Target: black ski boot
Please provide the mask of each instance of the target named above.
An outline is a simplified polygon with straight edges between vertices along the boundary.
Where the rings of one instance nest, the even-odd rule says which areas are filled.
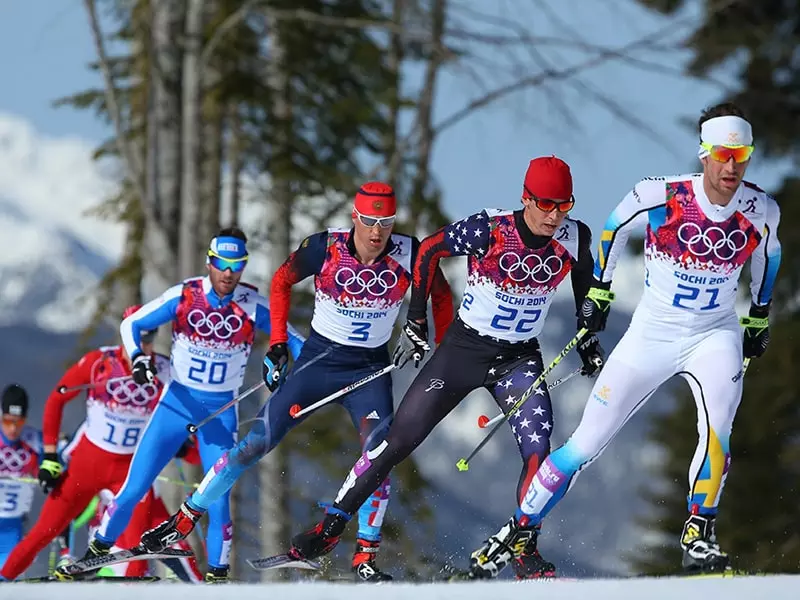
[[[82,561],[105,556],[109,554],[111,546],[94,539],[89,543],[86,553],[78,560]],[[62,581],[70,581],[88,578],[93,576],[99,571],[101,567],[94,569],[81,572],[77,574],[70,574],[64,569],[70,565],[63,565],[55,570],[53,574],[56,578]]]
[[[685,571],[692,572],[722,572],[729,568],[729,559],[727,554],[722,552],[716,538],[715,529],[715,518],[698,515],[691,515],[685,523],[680,541],[683,552],[682,566]]]
[[[496,577],[509,562],[520,557],[531,541],[535,539],[537,533],[535,528],[527,526],[526,521],[521,524],[513,516],[501,529],[498,533],[488,539],[483,546],[471,554],[471,565],[468,579],[486,579]]]
[[[554,564],[544,559],[539,552],[537,546],[537,542],[540,531],[540,527],[535,527],[533,535],[525,547],[522,554],[512,564],[517,580],[529,579],[550,578],[556,577],[556,569]]]
[[[356,550],[353,557],[352,564],[352,570],[355,575],[356,582],[364,582],[375,583],[393,580],[391,575],[381,571],[376,564],[375,560],[379,547],[380,542],[366,540],[359,538],[356,544]]]
[[[167,520],[144,533],[139,544],[149,552],[160,552],[189,536],[198,521],[202,517],[203,512],[191,509],[185,501],[176,513]]]
[[[333,513],[327,513],[323,521],[319,523],[313,528],[297,535],[292,538],[292,547],[288,553],[295,558],[311,560],[328,553],[337,545],[341,536],[344,531],[349,520],[341,514]]]
[[[210,584],[224,584],[229,583],[229,567],[210,567],[205,575],[205,583]]]

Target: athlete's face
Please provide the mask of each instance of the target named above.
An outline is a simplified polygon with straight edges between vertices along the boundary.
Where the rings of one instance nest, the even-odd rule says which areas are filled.
[[[15,441],[19,439],[26,420],[25,418],[3,413],[2,418],[2,431],[5,438],[10,441]]]
[[[353,217],[355,240],[358,246],[365,248],[374,253],[378,254],[384,250],[392,233],[394,222],[389,223],[385,220],[380,220],[380,218],[355,214]],[[390,217],[383,219],[394,219]]]
[[[524,218],[526,223],[534,235],[553,236],[563,221],[568,211],[562,212],[559,205],[563,208],[572,207],[572,201],[564,202],[548,200],[528,198],[522,198],[522,202],[524,206]],[[543,210],[544,207],[549,210]]]
[[[211,283],[213,288],[218,295],[225,296],[231,294],[240,281],[243,271],[234,273],[229,269],[222,270],[218,269],[209,263],[207,266]]]
[[[730,199],[734,194],[741,183],[749,164],[749,160],[739,163],[735,162],[732,157],[725,162],[720,162],[708,156],[701,159],[704,167],[704,176],[710,188],[726,199]]]

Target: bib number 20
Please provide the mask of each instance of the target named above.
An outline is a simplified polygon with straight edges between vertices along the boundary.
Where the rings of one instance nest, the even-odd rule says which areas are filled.
[[[205,384],[220,384],[225,381],[227,370],[227,363],[210,361],[195,357],[191,357],[191,365],[188,371],[188,379],[195,382]]]

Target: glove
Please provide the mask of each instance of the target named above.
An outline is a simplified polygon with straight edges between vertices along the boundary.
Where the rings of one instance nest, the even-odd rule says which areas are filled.
[[[47,494],[55,488],[61,476],[63,469],[58,457],[57,453],[44,453],[43,460],[39,468],[38,475],[39,484],[43,492]]]
[[[151,356],[139,352],[132,360],[132,377],[135,383],[142,385],[153,382],[157,373],[157,370],[151,359]]]
[[[402,368],[409,360],[413,358],[415,368],[418,368],[426,352],[431,349],[427,341],[428,335],[427,321],[419,322],[411,320],[407,320],[393,354],[392,361],[396,368]]]
[[[593,334],[588,334],[583,337],[577,346],[576,350],[582,360],[583,366],[581,371],[581,375],[590,377],[596,374],[602,367],[604,363],[604,352],[597,337]]]
[[[757,358],[763,355],[770,340],[768,319],[769,309],[769,305],[763,306],[751,305],[749,313],[749,317],[741,317],[740,324],[744,327],[743,348],[743,354],[744,358]]]
[[[596,286],[589,289],[586,297],[583,302],[578,319],[579,327],[588,329],[592,333],[604,330],[605,328],[611,302],[615,299],[615,294],[606,288]],[[609,285],[611,284],[601,284],[597,284],[601,286]]]
[[[264,358],[262,370],[263,378],[266,385],[270,391],[274,391],[279,386],[288,363],[288,348],[286,343],[279,343],[270,347]]]

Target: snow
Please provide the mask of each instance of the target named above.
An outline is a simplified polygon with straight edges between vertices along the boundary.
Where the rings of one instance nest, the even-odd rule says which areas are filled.
[[[673,600],[677,598],[719,597],[728,600],[750,600],[756,597],[767,597],[771,600],[795,598],[800,581],[800,576],[758,576],[752,577],[691,579],[669,578],[645,578],[634,580],[614,579],[602,580],[456,583],[448,584],[412,584],[402,583],[380,584],[377,590],[373,585],[333,583],[230,584],[225,586],[192,586],[169,584],[117,584],[75,583],[58,586],[56,591],[50,584],[32,584],[15,587],[13,593],[15,600],[50,600],[55,595],[61,600],[82,600],[105,599],[109,597],[109,586],[113,586],[113,600],[137,600],[144,594],[151,598],[168,597],[172,600],[262,600],[266,597],[300,600],[363,600],[373,599],[377,592],[383,600],[405,600],[412,597],[416,600],[484,600],[488,597],[497,598],[516,598],[523,594],[533,596],[538,593],[548,600],[577,600],[588,598],[595,600]]]

